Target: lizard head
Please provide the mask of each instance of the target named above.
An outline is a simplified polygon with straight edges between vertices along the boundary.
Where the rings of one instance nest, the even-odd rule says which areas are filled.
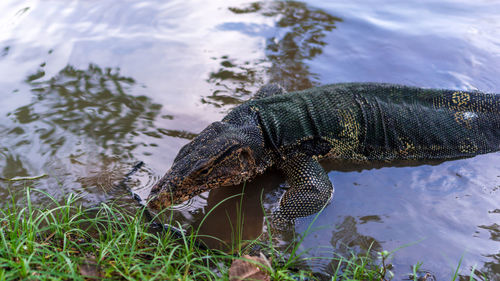
[[[232,186],[250,178],[263,171],[262,164],[263,139],[260,130],[257,126],[238,126],[225,122],[215,122],[202,131],[197,137],[183,147],[174,160],[172,167],[152,189],[149,198],[148,206],[154,210],[161,210],[171,205],[178,204],[210,189],[221,186]]]

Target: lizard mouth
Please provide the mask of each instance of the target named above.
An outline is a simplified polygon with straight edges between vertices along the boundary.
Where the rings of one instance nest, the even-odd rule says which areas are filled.
[[[171,199],[171,195],[166,192],[161,192],[149,200],[148,205],[148,207],[154,210],[159,211],[160,211],[169,207],[172,205]]]
[[[154,192],[156,193],[151,199],[147,206],[157,211],[163,210],[172,206],[181,204],[201,193],[210,189],[213,188],[207,184],[194,184],[192,183],[186,184],[187,183],[176,186],[176,188],[167,188]]]
[[[192,151],[187,150],[186,155],[180,153],[176,158],[170,170],[165,175],[153,188],[150,194],[151,200],[149,206],[154,209],[160,210],[179,204],[208,190],[224,186],[233,186],[238,184],[254,175],[256,171],[256,161],[252,150],[247,146],[242,146],[240,138],[231,137],[222,139],[218,138],[206,145],[192,149]]]

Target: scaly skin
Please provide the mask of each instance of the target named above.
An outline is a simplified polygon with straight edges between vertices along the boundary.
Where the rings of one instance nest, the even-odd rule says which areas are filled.
[[[420,88],[388,84],[364,83],[346,83],[329,85],[292,93],[287,93],[278,85],[267,85],[260,89],[254,99],[235,108],[222,121],[211,124],[192,141],[181,149],[169,171],[153,188],[150,195],[149,208],[159,210],[186,200],[211,188],[234,185],[253,178],[273,165],[282,170],[290,187],[281,198],[279,208],[274,214],[274,219],[288,221],[317,212],[329,202],[333,194],[333,186],[318,161],[325,158],[350,159],[362,160],[445,159],[471,156],[500,150],[500,96],[486,93]]]

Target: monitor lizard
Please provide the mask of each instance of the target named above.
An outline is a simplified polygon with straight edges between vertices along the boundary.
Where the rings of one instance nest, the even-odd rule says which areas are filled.
[[[282,171],[290,187],[280,199],[279,206],[272,215],[274,220],[289,221],[316,213],[329,203],[334,193],[334,188],[319,161],[323,159],[344,159],[364,161],[376,160],[389,161],[405,159],[448,159],[473,156],[500,150],[500,95],[479,92],[421,88],[401,85],[377,83],[340,83],[289,93],[276,84],[266,85],[259,90],[253,99],[236,107],[220,121],[211,124],[179,151],[170,170],[153,186],[148,201],[148,206],[157,211],[182,202],[215,187],[235,185],[251,179],[273,166]]]

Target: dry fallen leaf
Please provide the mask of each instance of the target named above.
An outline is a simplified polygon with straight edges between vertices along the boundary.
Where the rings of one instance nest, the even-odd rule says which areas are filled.
[[[91,257],[89,259],[88,257],[84,263],[79,265],[79,270],[81,275],[84,276],[94,278],[103,278],[102,273],[100,269],[100,266],[95,262],[95,258]]]
[[[263,267],[271,267],[270,263],[265,256],[261,252],[260,257],[254,256],[244,255],[242,258],[244,259],[236,259],[233,261],[229,270],[229,279],[232,281],[249,280],[266,281],[270,281],[270,277],[267,272],[260,269]]]

